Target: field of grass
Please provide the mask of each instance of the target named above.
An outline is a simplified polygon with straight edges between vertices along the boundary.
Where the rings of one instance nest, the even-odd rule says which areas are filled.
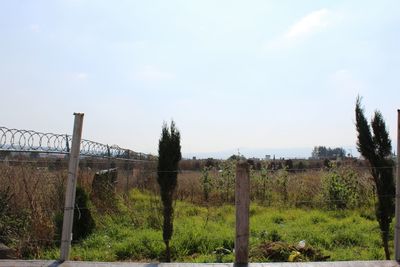
[[[351,166],[333,167],[329,168],[293,172],[284,169],[272,171],[265,168],[251,171],[250,261],[257,262],[278,260],[285,261],[297,253],[296,248],[300,241],[305,240],[306,248],[313,248],[319,257],[307,256],[295,260],[317,260],[321,257],[329,256],[328,260],[363,260],[384,259],[379,229],[373,208],[376,202],[372,180],[366,171]],[[92,189],[94,170],[87,168],[81,169],[78,181],[88,197],[88,206],[97,226],[90,235],[79,241],[77,234],[73,242],[71,258],[77,260],[116,261],[163,261],[164,245],[162,238],[162,212],[155,172],[138,166],[130,172],[120,167],[115,197],[98,199]],[[233,162],[220,162],[220,169],[215,168],[204,171],[185,171],[179,174],[176,195],[174,233],[171,241],[173,261],[186,262],[232,262],[234,258],[234,184],[235,174]],[[33,166],[16,166],[0,165],[0,181],[3,186],[0,190],[0,204],[4,203],[0,213],[0,242],[15,250],[18,258],[29,259],[55,259],[59,257],[60,227],[57,223],[62,216],[67,171]],[[205,174],[210,178],[208,198],[205,197]],[[394,240],[392,227],[390,239]]]
[[[362,260],[385,259],[381,244],[380,231],[373,210],[354,210],[330,211],[306,208],[279,208],[265,207],[252,203],[250,211],[250,260],[253,262],[270,261],[258,252],[261,242],[280,241],[295,245],[301,240],[305,240],[306,245],[320,250],[323,255],[331,257],[327,260]],[[137,190],[132,190],[127,197],[118,200],[118,211],[106,214],[96,213],[95,217],[97,225],[96,231],[88,237],[78,243],[73,244],[71,258],[75,260],[118,261],[159,261],[163,259],[164,244],[162,240],[160,204],[154,195],[142,193]],[[235,218],[234,205],[223,205],[210,207],[199,206],[182,201],[177,201],[175,205],[175,215],[174,232],[172,240],[173,261],[186,262],[231,262],[235,259],[233,255]],[[54,259],[59,257],[58,247],[41,252],[40,258]]]

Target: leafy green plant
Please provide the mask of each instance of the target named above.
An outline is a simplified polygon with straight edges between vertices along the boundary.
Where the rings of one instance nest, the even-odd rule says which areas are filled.
[[[209,173],[210,167],[204,167],[202,171],[202,178],[201,176],[203,195],[205,203],[206,202],[208,202],[210,193],[211,193],[212,183],[211,178],[209,175]]]
[[[235,160],[229,160],[222,162],[220,166],[221,168],[220,173],[222,185],[222,192],[224,196],[221,198],[223,198],[225,202],[233,202],[234,198],[234,193],[235,173]]]
[[[260,167],[260,170],[254,170],[252,167],[250,170],[251,195],[251,200],[257,200],[264,204],[269,205],[271,204],[272,198],[272,180],[268,173],[267,169],[264,167]]]
[[[279,241],[275,242],[264,242],[260,244],[253,250],[251,254],[251,258],[263,261],[281,262],[294,261],[325,261],[330,257],[325,255],[318,249],[316,249],[308,245],[302,246],[294,245],[284,242]]]
[[[323,183],[324,183],[323,190],[323,198],[326,203],[328,208],[333,209],[340,209],[353,208],[359,205],[359,196],[358,189],[357,178],[356,174],[352,171],[348,169],[339,169],[334,167],[325,175]]]
[[[216,257],[216,262],[220,263],[221,261],[222,263],[223,259],[224,256],[232,253],[232,251],[226,248],[222,247],[219,247],[214,250],[216,251],[213,251],[213,255],[214,253]]]
[[[289,174],[287,170],[285,169],[283,169],[279,171],[278,174],[276,181],[278,191],[281,197],[281,201],[286,205],[288,204],[289,196],[288,190]]]
[[[282,240],[282,236],[280,235],[276,229],[274,229],[270,231],[267,235],[267,239],[273,242],[281,241]]]

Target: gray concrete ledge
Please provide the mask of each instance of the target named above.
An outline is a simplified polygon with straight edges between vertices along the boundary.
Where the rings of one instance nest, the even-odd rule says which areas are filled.
[[[0,267],[67,267],[376,267],[400,267],[399,263],[395,261],[347,261],[325,262],[281,263],[251,263],[247,265],[237,265],[230,263],[209,263],[205,264],[201,263],[147,263],[125,262],[99,262],[77,261],[67,261],[62,263],[52,260],[0,260]]]

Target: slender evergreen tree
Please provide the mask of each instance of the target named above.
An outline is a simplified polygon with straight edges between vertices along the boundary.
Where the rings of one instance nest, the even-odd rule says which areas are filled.
[[[180,133],[176,127],[174,121],[171,121],[170,129],[166,123],[163,124],[161,137],[159,141],[158,156],[158,175],[157,179],[160,189],[161,198],[163,205],[163,239],[166,246],[165,260],[170,263],[171,259],[170,241],[173,233],[173,197],[177,185],[178,165],[181,158]]]
[[[375,112],[371,122],[372,130],[373,134],[371,134],[371,128],[364,114],[364,111],[361,105],[361,98],[357,97],[355,112],[356,118],[356,126],[358,134],[358,138],[357,147],[362,156],[369,162],[371,171],[376,187],[376,191],[378,200],[376,206],[376,216],[380,227],[382,240],[385,253],[386,259],[390,260],[390,254],[388,245],[389,237],[389,227],[394,215],[394,202],[393,197],[395,194],[395,188],[393,171],[394,163],[391,157],[391,143],[382,114],[378,111]]]

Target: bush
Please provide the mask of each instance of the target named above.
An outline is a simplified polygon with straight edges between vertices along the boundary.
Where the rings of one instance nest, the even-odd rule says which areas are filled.
[[[97,172],[94,176],[92,183],[92,191],[91,195],[93,203],[103,211],[111,212],[116,209],[117,202],[116,198],[115,187],[117,182],[118,172],[116,168],[108,169]]]
[[[74,212],[73,227],[73,240],[81,240],[86,237],[93,232],[95,227],[95,223],[90,211],[89,204],[89,199],[88,195],[82,187],[78,186],[76,189],[75,206]],[[55,218],[55,224],[57,229],[56,234],[56,239],[60,241],[62,231],[63,221],[63,214],[58,213]]]
[[[289,196],[288,189],[289,178],[289,174],[287,170],[285,169],[278,171],[278,175],[276,181],[278,192],[280,194],[283,204],[286,205],[288,204]]]
[[[251,200],[257,200],[264,204],[269,205],[271,204],[272,198],[272,178],[268,173],[267,169],[263,167],[258,171],[253,170],[255,169],[251,169],[250,172]]]
[[[202,171],[202,177],[201,177],[203,193],[204,201],[207,202],[208,202],[210,193],[211,193],[212,186],[211,179],[209,176],[209,172],[210,168],[206,167],[204,167]]]
[[[323,187],[323,198],[326,203],[329,209],[341,209],[354,208],[359,206],[360,202],[359,187],[356,173],[349,169],[342,169],[332,168],[325,176],[323,179],[324,186]]]
[[[320,250],[314,248],[308,245],[302,246],[302,247],[278,241],[279,242],[264,242],[259,245],[251,252],[251,256],[252,260],[261,261],[283,262],[292,261],[326,261],[329,257],[322,254]]]

